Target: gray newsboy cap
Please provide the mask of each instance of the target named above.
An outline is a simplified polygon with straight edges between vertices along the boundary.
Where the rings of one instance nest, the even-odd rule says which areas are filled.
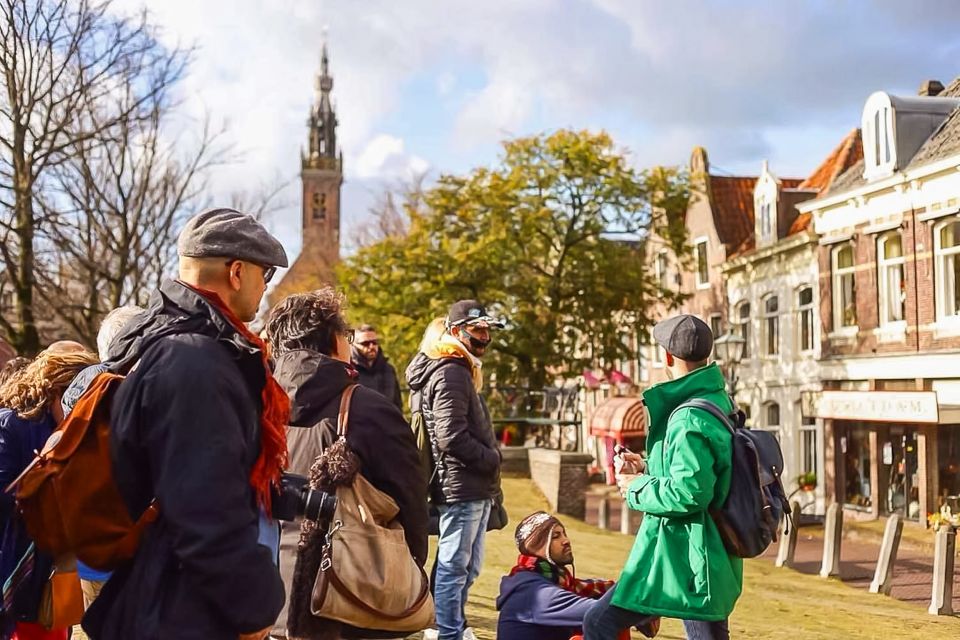
[[[686,361],[697,362],[707,359],[711,353],[713,346],[713,338],[712,331],[708,325],[697,317],[689,314],[683,314],[661,321],[653,327],[653,337],[665,350],[676,358]]]
[[[264,266],[288,267],[288,260],[283,246],[252,216],[227,208],[218,208],[209,210],[196,215],[187,222],[178,238],[178,255],[182,257],[204,258],[209,257],[222,257],[242,260]]]

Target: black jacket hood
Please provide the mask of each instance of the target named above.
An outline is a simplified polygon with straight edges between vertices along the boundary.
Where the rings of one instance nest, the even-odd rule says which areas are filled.
[[[206,335],[228,343],[240,352],[256,353],[260,350],[244,338],[237,330],[215,307],[196,291],[178,280],[167,280],[151,295],[146,311],[141,314],[118,335],[111,346],[107,361],[111,371],[125,374],[150,346],[158,340],[168,336],[187,333]]]
[[[356,382],[356,374],[350,365],[315,351],[304,349],[286,352],[277,359],[274,373],[275,377],[287,393],[291,403],[290,425],[309,427],[319,422],[319,414],[330,402],[338,399],[344,389],[349,385]]]

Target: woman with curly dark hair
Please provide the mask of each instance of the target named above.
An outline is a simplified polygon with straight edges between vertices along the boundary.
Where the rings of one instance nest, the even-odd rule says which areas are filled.
[[[4,490],[28,465],[63,419],[60,399],[65,389],[81,370],[98,361],[93,354],[84,352],[53,352],[47,351],[8,378],[0,388],[0,441],[0,522],[4,523],[0,543],[0,582],[4,585],[2,602],[0,606],[0,638],[16,640],[66,640],[67,629],[47,630],[37,623],[42,592],[51,574],[53,563],[52,558],[33,550],[32,543],[21,521],[15,515],[15,498]]]
[[[264,331],[276,362],[275,376],[291,399],[291,423],[287,431],[290,472],[309,476],[314,461],[322,454],[336,467],[336,427],[341,397],[345,389],[357,383],[357,373],[350,364],[350,343],[353,333],[343,316],[344,296],[331,287],[285,298],[271,312]],[[420,469],[419,454],[413,434],[398,407],[375,390],[362,386],[355,388],[345,444],[359,460],[361,474],[375,487],[396,501],[407,544],[414,559],[423,567],[427,553],[427,521],[426,482]],[[305,522],[301,531],[300,524],[282,523],[280,565],[287,591],[287,604],[273,631],[273,637],[315,639],[399,637],[393,634],[355,628],[310,614],[311,594],[321,559],[319,551],[326,525]]]

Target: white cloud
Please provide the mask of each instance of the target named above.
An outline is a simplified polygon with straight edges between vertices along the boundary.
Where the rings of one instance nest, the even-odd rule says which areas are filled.
[[[417,156],[405,153],[404,141],[397,137],[386,134],[379,134],[372,138],[357,158],[355,173],[361,179],[371,178],[392,179],[409,179],[426,172],[430,166],[427,161]]]
[[[147,3],[167,42],[196,43],[198,50],[181,92],[187,112],[198,121],[204,111],[229,122],[231,141],[244,153],[241,161],[220,169],[212,186],[223,195],[276,174],[296,181],[324,26],[328,26],[339,136],[348,173],[344,194],[345,219],[362,217],[361,186],[429,167],[453,171],[492,159],[476,156],[501,138],[555,127],[608,128],[641,164],[685,161],[694,143],[707,146],[713,163],[735,171],[754,170],[763,157],[782,158],[781,172],[804,175],[856,123],[861,102],[874,89],[914,90],[928,73],[946,82],[959,72],[960,45],[952,30],[960,14],[960,4],[943,0],[902,3],[757,3],[744,0],[637,2],[630,0],[490,0],[325,2],[317,0],[117,0],[127,11]],[[400,131],[396,123],[412,123],[425,102],[439,98],[454,111],[447,122],[421,122]],[[292,188],[294,202],[279,216],[278,227],[296,230],[299,218],[298,189]],[[410,95],[409,81],[426,72],[431,95]],[[819,144],[794,145],[814,125]],[[420,134],[435,146],[424,152]]]

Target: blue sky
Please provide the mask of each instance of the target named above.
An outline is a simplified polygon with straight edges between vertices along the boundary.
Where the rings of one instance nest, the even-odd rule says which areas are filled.
[[[913,94],[924,79],[948,82],[960,74],[960,2],[945,0],[876,1],[616,0],[339,0],[117,0],[120,11],[146,6],[168,42],[198,46],[190,74],[181,87],[185,110],[197,120],[205,114],[226,125],[226,137],[242,154],[236,161],[218,169],[211,182],[216,198],[278,180],[291,182],[281,197],[285,205],[269,222],[294,254],[299,248],[299,149],[306,142],[305,119],[313,97],[313,80],[326,30],[346,169],[343,202],[345,238],[363,219],[376,194],[418,172],[461,172],[496,161],[500,139],[564,127],[607,129],[639,167],[685,163],[694,145],[706,146],[713,167],[735,174],[757,174],[764,159],[781,176],[806,176],[858,121],[863,103],[874,90]]]

